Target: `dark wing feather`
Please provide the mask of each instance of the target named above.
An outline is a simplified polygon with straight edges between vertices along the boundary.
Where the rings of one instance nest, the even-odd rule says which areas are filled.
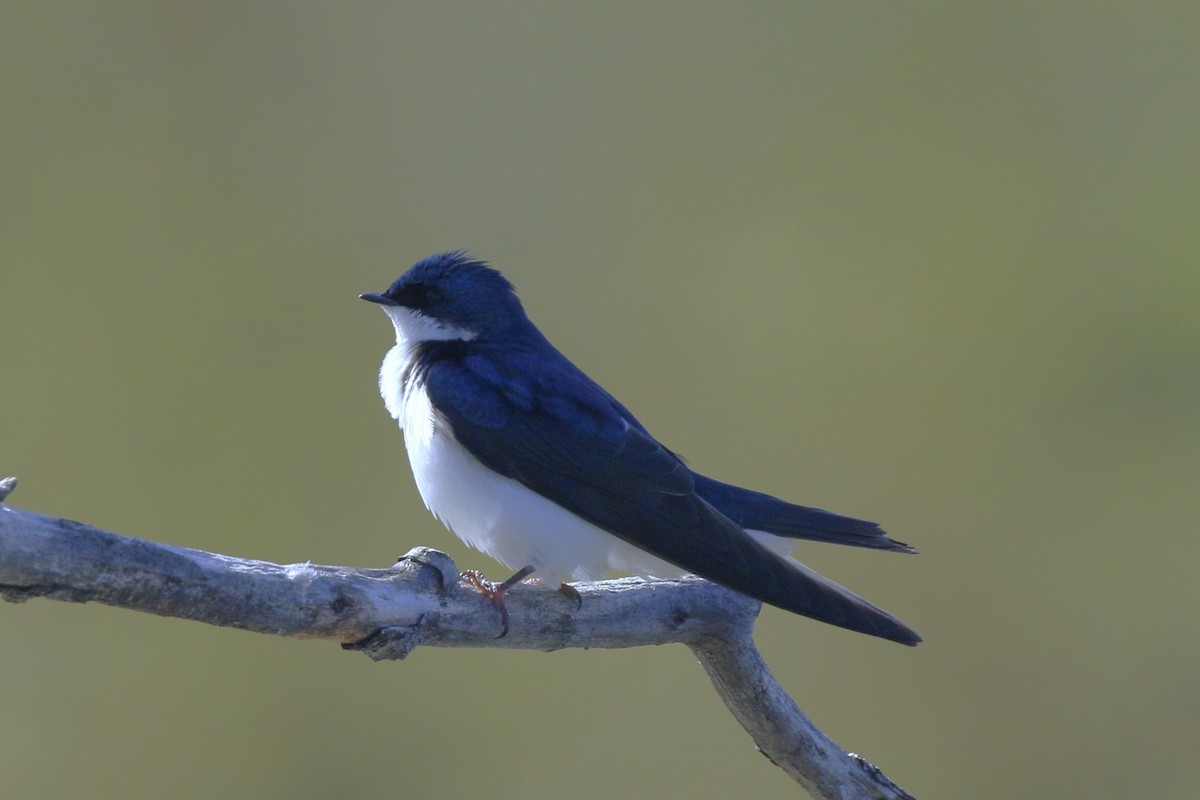
[[[478,354],[429,363],[424,378],[432,403],[449,424],[457,441],[488,468],[511,478],[610,533],[688,571],[765,602],[827,623],[913,645],[921,639],[896,619],[829,580],[798,567],[770,552],[696,493],[693,473],[673,454],[658,443],[605,392],[564,359],[550,364],[544,357],[522,370],[520,360],[507,355],[508,370],[498,370],[499,360]]]
[[[708,502],[744,529],[759,530],[782,536],[860,547],[912,553],[914,549],[903,543],[889,538],[884,530],[876,523],[837,514],[819,509],[793,504],[763,493],[724,483],[699,475],[694,475],[696,491]]]

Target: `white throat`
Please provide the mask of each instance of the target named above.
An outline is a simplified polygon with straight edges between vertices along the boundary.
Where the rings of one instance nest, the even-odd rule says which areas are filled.
[[[407,343],[418,344],[423,342],[456,340],[469,341],[477,337],[477,333],[471,330],[450,325],[419,313],[403,306],[382,306],[394,325],[398,345]]]
[[[405,377],[413,367],[419,345],[433,341],[469,341],[477,337],[477,332],[443,323],[402,306],[383,306],[395,329],[397,343],[385,356],[379,376],[379,389],[389,413],[399,421],[401,428],[406,428],[404,415],[406,388]],[[406,390],[413,388],[411,383]]]

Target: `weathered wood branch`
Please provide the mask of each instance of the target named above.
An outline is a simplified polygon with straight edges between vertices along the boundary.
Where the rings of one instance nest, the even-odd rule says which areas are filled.
[[[760,605],[755,601],[696,578],[651,582],[629,579],[577,584],[582,607],[552,588],[520,584],[506,596],[511,622],[509,635],[496,639],[501,624],[492,603],[460,580],[449,556],[428,548],[415,548],[390,569],[365,569],[307,564],[284,565],[238,558],[117,535],[80,523],[21,510],[2,504],[16,481],[0,481],[0,596],[15,603],[38,597],[77,602],[93,602],[273,635],[330,640],[379,660],[404,658],[416,646],[517,648],[549,651],[568,647],[617,648],[676,643],[689,646],[709,675],[717,691],[762,752],[817,798],[844,800],[897,800],[910,797],[866,761],[842,750],[807,718],[774,679],[753,643],[752,630]]]

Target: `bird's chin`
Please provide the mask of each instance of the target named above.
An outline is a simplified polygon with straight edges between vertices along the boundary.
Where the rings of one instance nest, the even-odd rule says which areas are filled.
[[[383,308],[391,319],[396,331],[398,344],[417,344],[433,341],[469,341],[477,337],[477,333],[473,331],[446,323],[401,306]]]

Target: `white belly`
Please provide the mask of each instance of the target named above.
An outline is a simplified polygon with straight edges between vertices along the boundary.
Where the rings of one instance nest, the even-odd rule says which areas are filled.
[[[612,572],[664,578],[677,577],[685,571],[617,538],[523,486],[484,467],[454,439],[448,425],[437,417],[423,388],[411,388],[405,397],[399,396],[399,376],[405,359],[397,347],[385,360],[381,383],[388,409],[399,419],[416,484],[427,508],[464,542],[514,570],[533,565],[542,579],[564,581],[599,579]]]

